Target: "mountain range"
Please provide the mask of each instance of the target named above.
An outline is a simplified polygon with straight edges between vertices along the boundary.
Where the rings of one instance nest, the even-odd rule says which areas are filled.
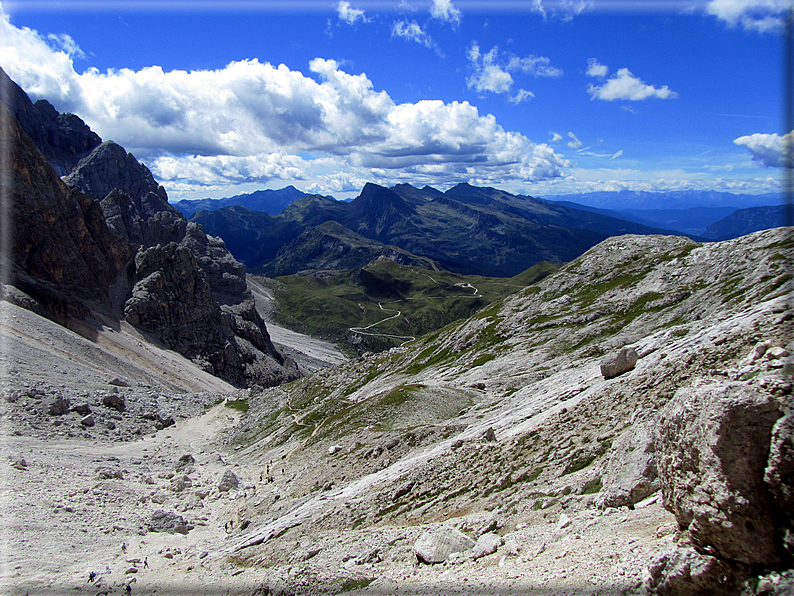
[[[316,228],[331,221],[349,231],[346,250],[354,252],[364,241],[379,243],[379,251],[384,254],[400,249],[414,255],[411,259],[431,259],[440,268],[459,273],[511,277],[539,262],[567,262],[607,237],[626,233],[647,234],[671,233],[665,230],[526,196],[518,196],[493,188],[481,188],[462,183],[444,192],[428,186],[419,189],[405,183],[389,188],[367,183],[358,197],[348,203],[317,195],[309,195],[296,200],[276,216],[255,212],[239,206],[196,212],[191,218],[210,233],[222,237],[233,254],[253,271],[271,276],[291,274],[312,269],[309,259],[315,258],[318,234],[328,236],[327,227],[305,233],[307,227]],[[343,242],[337,232],[334,245]]]
[[[267,190],[221,199],[183,200],[175,204],[185,215],[202,224],[210,233],[222,237],[233,254],[255,271],[269,275],[284,275],[323,269],[316,259],[319,237],[327,237],[328,229],[313,229],[332,221],[346,229],[343,253],[360,253],[363,245],[381,254],[400,249],[415,259],[432,259],[438,266],[455,272],[509,276],[542,260],[564,263],[607,236],[625,233],[679,233],[697,240],[723,240],[786,224],[781,196],[776,194],[756,195],[691,191],[663,192],[604,192],[552,197],[548,200],[462,184],[443,192],[429,186],[419,189],[404,183],[389,189],[368,183],[356,200],[341,202],[329,196],[308,195],[291,186],[278,190]],[[327,259],[338,263],[327,267],[343,271],[360,265],[346,263],[330,252]],[[330,242],[340,248],[339,232]],[[479,254],[466,252],[475,243]]]

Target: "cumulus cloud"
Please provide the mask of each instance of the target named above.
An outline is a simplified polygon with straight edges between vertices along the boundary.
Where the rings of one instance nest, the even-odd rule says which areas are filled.
[[[560,133],[553,132],[552,131],[551,136],[551,137],[549,142],[554,143],[560,143],[563,139],[562,135],[558,134]]]
[[[794,130],[784,135],[755,133],[751,135],[737,138],[733,142],[737,145],[746,147],[752,155],[752,159],[765,167],[788,168],[794,167],[793,151],[794,143]]]
[[[561,176],[570,163],[544,144],[536,144],[522,134],[504,130],[492,115],[483,115],[469,102],[422,101],[397,105],[385,91],[377,91],[365,74],[347,74],[335,61],[318,58],[309,62],[309,76],[282,65],[276,66],[256,60],[235,61],[218,70],[165,71],[157,65],[135,71],[128,69],[76,72],[63,43],[43,37],[33,30],[13,27],[0,8],[0,65],[34,98],[48,98],[60,111],[70,111],[82,117],[102,138],[115,140],[148,164],[165,187],[186,189],[192,184],[210,187],[276,179],[303,180],[334,188],[348,188],[339,180],[406,179],[434,184],[476,179],[529,181]]]
[[[537,77],[558,77],[563,75],[562,70],[552,66],[549,58],[531,55],[523,58],[509,54],[505,59],[501,59],[498,47],[494,47],[483,55],[478,44],[474,41],[468,50],[467,56],[475,73],[466,79],[468,87],[480,93],[487,92],[501,94],[507,94],[510,102],[519,103],[533,97],[534,94],[521,88],[515,95],[510,95],[514,81],[511,71],[531,75]]]
[[[587,62],[588,66],[586,72],[587,76],[593,77],[602,78],[606,77],[610,69],[607,66],[600,64],[598,60],[594,58],[590,58]]]
[[[762,33],[780,31],[783,27],[786,11],[792,9],[790,0],[710,0],[706,7],[706,11],[733,27],[740,26],[746,30]]]
[[[430,35],[414,20],[409,21],[406,19],[394,22],[391,31],[392,36],[399,37],[411,41],[413,41],[432,49],[435,45]]]
[[[583,144],[577,137],[573,132],[568,132],[568,136],[571,140],[567,144],[568,148],[577,149],[581,148]]]
[[[430,11],[433,18],[449,23],[454,27],[457,27],[460,23],[462,19],[462,12],[454,6],[450,0],[433,0]]]
[[[659,88],[647,84],[633,74],[626,68],[621,68],[601,86],[588,85],[588,92],[592,99],[599,99],[608,101],[621,100],[639,101],[652,98],[665,99],[672,99],[678,97],[677,93],[671,90],[666,85]],[[601,72],[602,65],[597,65],[597,71]],[[588,72],[591,68],[589,62]]]
[[[353,25],[358,21],[366,22],[367,20],[365,16],[364,10],[356,9],[352,8],[347,0],[341,0],[336,7],[338,16],[340,20],[352,25]]]

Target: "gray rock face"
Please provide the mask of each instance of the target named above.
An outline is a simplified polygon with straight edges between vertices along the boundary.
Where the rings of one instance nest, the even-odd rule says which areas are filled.
[[[680,389],[659,415],[657,444],[659,476],[663,492],[665,507],[675,515],[680,526],[687,529],[695,546],[713,552],[721,558],[748,564],[758,564],[773,567],[780,561],[775,522],[772,512],[774,500],[764,481],[772,429],[781,414],[775,399],[747,384],[733,383]]]
[[[615,352],[611,353],[604,357],[600,364],[601,373],[605,379],[611,379],[631,370],[634,368],[638,359],[638,353],[632,348],[621,348]]]
[[[158,195],[167,202],[167,196],[164,189],[156,183],[148,168],[138,162],[134,156],[112,141],[105,141],[98,146],[87,156],[82,159],[71,173],[63,179],[65,183],[99,200],[105,198],[114,188],[134,199],[139,201],[151,192]]]
[[[23,126],[24,131],[42,153],[59,176],[63,176],[72,170],[80,159],[101,143],[101,139],[78,117],[72,114],[59,114],[47,100],[38,100],[33,104],[22,89],[17,85],[0,68],[0,87],[4,88],[4,93],[0,98]]]
[[[794,414],[790,414],[779,419],[773,428],[768,461],[764,476],[765,481],[770,491],[789,519],[789,524],[794,525]]]
[[[730,596],[736,594],[737,579],[733,568],[727,563],[717,558],[699,553],[693,549],[679,549],[661,556],[649,569],[650,575],[646,587],[659,596],[699,596],[706,594],[717,596]]]
[[[6,118],[10,145],[13,149],[9,154],[11,178],[8,197],[13,207],[10,211],[9,234],[11,241],[12,278],[17,289],[39,306],[33,310],[61,324],[66,324],[69,318],[84,318],[89,312],[88,303],[107,305],[109,301],[108,288],[131,259],[132,254],[127,243],[117,238],[106,225],[98,203],[90,197],[65,186],[42,154],[25,133],[19,122],[10,115]]]
[[[653,428],[650,423],[638,423],[622,434],[613,444],[606,461],[606,465],[602,481],[602,490],[595,502],[601,507],[611,507],[632,506],[656,492],[660,487],[658,478]]]
[[[441,528],[434,532],[426,532],[422,534],[413,547],[413,551],[421,562],[431,564],[444,562],[452,553],[461,552],[471,549],[475,545],[474,541],[454,528]]]

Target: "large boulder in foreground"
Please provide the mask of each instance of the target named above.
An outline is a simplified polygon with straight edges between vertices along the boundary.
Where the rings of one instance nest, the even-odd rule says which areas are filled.
[[[674,514],[681,528],[686,529],[695,547],[725,560],[775,568],[785,555],[779,533],[781,524],[787,521],[780,516],[781,511],[764,480],[773,428],[782,414],[778,402],[772,395],[749,383],[725,383],[680,389],[659,415],[656,444],[658,471],[666,508]]]

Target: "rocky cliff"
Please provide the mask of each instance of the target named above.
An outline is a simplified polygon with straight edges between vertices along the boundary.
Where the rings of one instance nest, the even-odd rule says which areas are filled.
[[[13,148],[9,153],[9,176],[3,176],[1,191],[8,207],[8,227],[4,230],[10,245],[10,270],[4,291],[5,297],[66,326],[70,318],[85,319],[93,308],[113,309],[110,288],[123,273],[133,255],[131,247],[108,228],[99,203],[92,198],[64,184],[22,128],[17,120],[4,106],[0,106],[4,142]]]
[[[295,363],[281,355],[273,345],[245,282],[245,267],[233,259],[221,240],[207,236],[198,224],[189,225],[182,214],[168,203],[165,191],[154,180],[149,170],[113,141],[102,142],[75,116],[53,118],[49,108],[32,103],[14,83],[7,79],[8,131],[10,135],[13,183],[9,188],[13,205],[13,252],[15,286],[34,300],[18,296],[17,303],[31,305],[61,323],[86,318],[98,307],[102,315],[128,321],[151,337],[200,364],[207,371],[238,386],[257,385],[270,386],[299,377]],[[61,181],[57,173],[69,170]]]

